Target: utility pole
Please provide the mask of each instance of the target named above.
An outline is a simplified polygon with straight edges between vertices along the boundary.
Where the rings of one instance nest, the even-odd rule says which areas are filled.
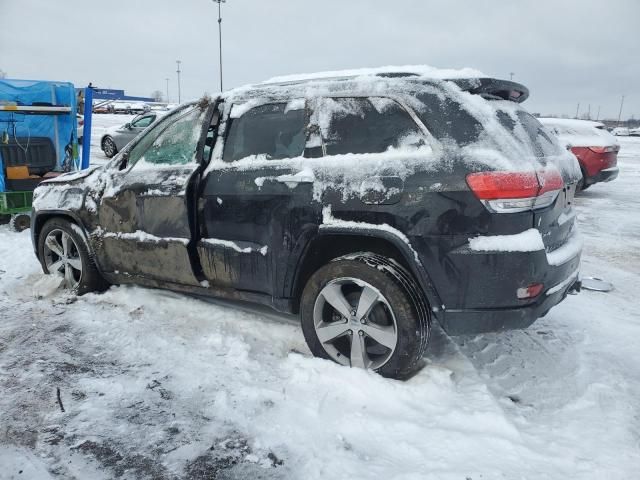
[[[219,38],[219,65],[220,87],[220,91],[223,92],[223,70],[222,47],[222,26],[221,7],[221,3],[225,3],[227,0],[212,0],[213,2],[218,4],[218,16]]]
[[[620,107],[618,119],[617,124],[617,126],[620,126],[621,117],[623,106],[625,96],[623,95],[622,95]]]
[[[591,119],[590,114],[590,104],[588,104],[588,106],[587,119],[589,120]]]
[[[165,78],[166,82],[166,103],[169,103],[169,78]]]
[[[575,118],[578,119],[579,112],[580,106],[580,102],[579,104],[578,102],[577,107]]]
[[[599,119],[601,108],[601,106],[598,106],[597,116],[596,117],[596,121],[600,120]]]
[[[510,81],[513,81],[513,78],[515,74],[514,72],[510,72]]]
[[[177,68],[177,72],[176,70],[177,75],[178,95],[178,104],[182,103],[181,102],[181,92],[180,75],[181,71],[180,68],[180,64],[183,63],[179,60],[176,60]]]

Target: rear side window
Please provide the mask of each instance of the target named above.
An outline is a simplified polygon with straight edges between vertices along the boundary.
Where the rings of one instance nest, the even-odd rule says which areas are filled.
[[[398,148],[408,145],[419,146],[424,144],[422,132],[404,108],[396,102],[390,99],[379,97],[372,98],[331,98],[321,99],[314,116],[314,122],[318,124],[322,133],[327,155],[371,153],[381,153],[393,148]]]
[[[442,96],[432,93],[422,93],[417,96],[419,101],[423,104],[423,108],[417,113],[432,134],[439,140],[444,142],[451,141],[455,142],[458,146],[465,146],[474,143],[479,140],[481,134],[483,129],[481,123],[463,108],[458,102],[447,96]]]
[[[297,157],[302,155],[305,147],[305,110],[301,108],[287,108],[288,103],[275,103],[256,107],[248,111],[238,118],[232,120],[223,155],[223,160],[229,162],[252,156],[264,156],[268,159],[280,159]]]

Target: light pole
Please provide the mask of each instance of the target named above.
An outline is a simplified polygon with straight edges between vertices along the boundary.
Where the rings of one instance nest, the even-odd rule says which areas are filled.
[[[169,103],[169,78],[165,78],[166,82],[166,103]]]
[[[179,60],[176,60],[177,68],[177,72],[176,70],[177,75],[178,95],[178,104],[182,103],[181,102],[181,92],[180,75],[181,71],[180,68],[180,64],[183,63]]]
[[[620,126],[621,116],[622,113],[625,96],[623,94],[622,96],[620,106],[619,114],[617,124],[617,126]]]
[[[220,91],[223,92],[223,71],[222,48],[222,30],[221,3],[226,3],[226,0],[212,0],[213,2],[218,4],[218,15],[219,37],[219,64],[220,86]]]
[[[510,81],[513,81],[513,78],[515,74],[514,72],[510,72]]]

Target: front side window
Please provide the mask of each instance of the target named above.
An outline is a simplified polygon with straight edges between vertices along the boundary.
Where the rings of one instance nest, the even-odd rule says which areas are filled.
[[[139,117],[132,122],[131,125],[136,128],[145,128],[149,126],[153,121],[156,117],[152,115],[148,115],[148,116]]]
[[[412,118],[402,106],[393,100],[381,97],[363,98],[326,98],[321,100],[313,120],[320,128],[327,155],[374,153],[381,153],[393,148],[401,148],[407,146],[420,146],[424,144],[424,136]]]
[[[298,157],[303,154],[306,139],[304,130],[305,124],[305,115],[304,104],[294,104],[295,102],[276,103],[259,106],[251,109],[238,118],[232,119],[227,139],[224,146],[223,160],[229,162],[253,156],[261,156],[272,160]]]
[[[143,139],[130,151],[128,165],[150,166],[157,165],[182,165],[195,162],[195,154],[202,130],[202,123],[207,110],[196,106],[165,119],[143,137]]]

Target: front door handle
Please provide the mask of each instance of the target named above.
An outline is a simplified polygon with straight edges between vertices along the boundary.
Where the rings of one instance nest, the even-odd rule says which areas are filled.
[[[281,175],[274,178],[277,182],[286,184],[290,188],[295,188],[297,185],[302,184],[312,183],[316,180],[312,170],[306,169],[294,174],[289,174]]]

